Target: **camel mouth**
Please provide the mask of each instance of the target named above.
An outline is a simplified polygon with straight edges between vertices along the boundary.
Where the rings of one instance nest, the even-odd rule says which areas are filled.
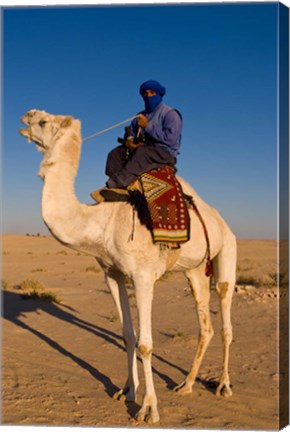
[[[34,142],[37,146],[43,148],[41,149],[46,149],[46,148],[42,142],[34,136],[33,136],[30,128],[20,128],[19,131],[20,134],[26,138],[27,138],[29,143]],[[22,119],[22,123],[29,125],[23,120]]]
[[[27,138],[29,143],[31,142],[32,138],[31,134],[29,130],[29,129],[24,128],[20,128],[19,131],[20,134],[26,138]]]
[[[22,128],[20,128],[19,131],[19,133],[23,136],[27,137],[28,135],[28,129]]]

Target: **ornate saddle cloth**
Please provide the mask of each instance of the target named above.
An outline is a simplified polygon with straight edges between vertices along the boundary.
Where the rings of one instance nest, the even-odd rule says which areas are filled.
[[[150,215],[152,237],[154,242],[177,243],[183,243],[189,241],[189,216],[187,207],[181,186],[176,178],[174,171],[171,167],[167,166],[144,173],[140,177],[140,181],[147,204]]]

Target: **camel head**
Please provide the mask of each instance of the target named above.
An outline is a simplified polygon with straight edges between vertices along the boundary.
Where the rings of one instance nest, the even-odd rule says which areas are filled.
[[[70,116],[56,115],[50,114],[44,111],[34,109],[29,111],[21,118],[21,122],[25,124],[29,128],[20,128],[19,133],[28,139],[28,142],[34,142],[37,148],[44,156],[39,174],[42,178],[48,167],[60,162],[66,162],[70,163],[72,167],[77,166],[79,161],[81,142],[81,122]]]
[[[37,146],[38,150],[43,153],[51,148],[55,143],[58,140],[67,132],[69,127],[72,128],[74,122],[79,122],[79,121],[70,116],[56,115],[52,115],[43,111],[33,109],[26,113],[21,119],[22,123],[28,126],[28,128],[20,128],[19,133],[27,138],[29,142],[33,141]]]

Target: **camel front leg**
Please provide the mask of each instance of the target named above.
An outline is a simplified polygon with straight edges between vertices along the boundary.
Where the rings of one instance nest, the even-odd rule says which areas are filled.
[[[137,277],[133,278],[136,292],[136,296],[139,319],[139,331],[138,348],[142,358],[145,381],[145,394],[143,398],[142,406],[136,417],[136,421],[146,421],[149,423],[157,423],[160,419],[157,407],[157,399],[154,386],[151,361],[152,359],[152,352],[153,348],[152,335],[151,320],[154,285],[150,277],[146,276],[143,277],[139,275]]]
[[[196,378],[198,372],[205,353],[212,337],[214,333],[210,316],[209,303],[210,295],[209,278],[204,275],[203,269],[194,269],[186,273],[195,300],[200,329],[198,345],[196,353],[190,372],[184,381],[174,389],[176,391],[181,394],[187,394],[192,392],[192,386],[194,385]]]
[[[123,330],[123,337],[126,348],[128,361],[128,378],[123,389],[115,393],[114,398],[120,400],[124,398],[128,401],[135,401],[139,384],[137,367],[136,346],[136,337],[131,317],[129,300],[125,284],[125,278],[123,274],[115,271],[106,272],[106,281],[110,290],[118,311]]]

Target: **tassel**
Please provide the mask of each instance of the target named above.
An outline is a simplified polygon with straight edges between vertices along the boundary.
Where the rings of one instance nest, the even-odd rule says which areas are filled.
[[[150,230],[152,230],[152,226],[151,217],[147,202],[143,194],[137,190],[129,190],[129,203],[134,206],[137,212],[140,221],[142,225],[144,225]]]
[[[213,272],[213,267],[212,262],[208,256],[206,263],[205,271],[205,275],[208,277],[212,276]]]

